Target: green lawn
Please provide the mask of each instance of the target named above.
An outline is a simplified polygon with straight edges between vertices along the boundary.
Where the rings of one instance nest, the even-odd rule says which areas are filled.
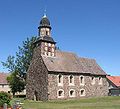
[[[120,97],[103,97],[99,98],[88,98],[76,100],[63,100],[59,101],[61,100],[57,101],[58,100],[54,101],[50,101],[44,102],[40,101],[34,102],[36,101],[21,100],[24,104],[23,105],[24,109],[120,109]]]

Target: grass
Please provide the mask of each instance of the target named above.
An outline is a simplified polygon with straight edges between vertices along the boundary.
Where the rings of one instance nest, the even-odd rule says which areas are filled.
[[[108,97],[92,98],[87,98],[76,100],[64,100],[48,101],[47,102],[37,101],[38,102],[33,101],[20,99],[24,104],[23,103],[23,108],[26,109],[120,109],[120,97],[114,97],[110,96],[112,97]]]

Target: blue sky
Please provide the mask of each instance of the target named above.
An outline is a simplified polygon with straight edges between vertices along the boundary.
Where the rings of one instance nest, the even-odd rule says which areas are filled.
[[[15,55],[15,52],[18,51],[18,46],[22,45],[22,41],[26,40],[27,37],[36,36],[38,32],[37,28],[39,25],[40,20],[43,15],[46,6],[47,11],[47,15],[51,23],[52,29],[52,35],[60,49],[64,51],[68,51],[73,52],[82,57],[95,58],[98,63],[108,74],[115,75],[120,75],[120,0],[1,0],[0,3],[0,61],[5,61],[9,55]],[[7,69],[4,69],[0,63],[0,72],[7,72]]]

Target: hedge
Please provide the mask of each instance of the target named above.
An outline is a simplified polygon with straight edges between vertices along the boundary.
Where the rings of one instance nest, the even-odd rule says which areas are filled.
[[[10,105],[11,95],[8,93],[4,92],[0,92],[0,107],[4,107],[3,106],[5,102],[9,107]]]

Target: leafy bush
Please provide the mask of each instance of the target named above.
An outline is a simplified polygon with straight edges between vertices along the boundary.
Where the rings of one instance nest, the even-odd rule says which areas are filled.
[[[0,92],[0,107],[3,107],[3,104],[6,103],[8,105],[10,105],[11,95],[5,92]]]

